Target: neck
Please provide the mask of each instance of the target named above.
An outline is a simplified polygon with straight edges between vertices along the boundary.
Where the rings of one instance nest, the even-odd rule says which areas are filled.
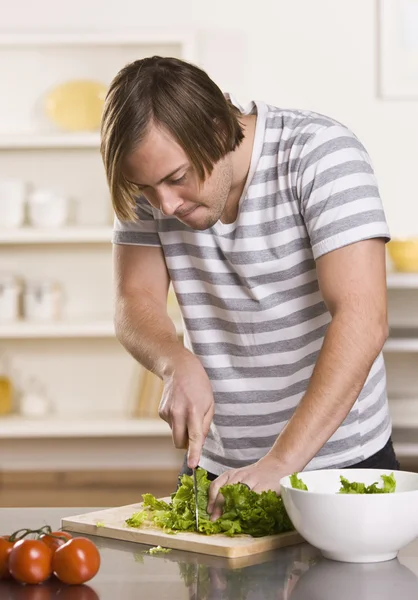
[[[231,157],[233,174],[230,192],[221,219],[222,223],[233,223],[237,217],[239,202],[246,183],[251,162],[257,117],[253,114],[240,117],[244,133],[244,138],[238,148],[231,153]]]

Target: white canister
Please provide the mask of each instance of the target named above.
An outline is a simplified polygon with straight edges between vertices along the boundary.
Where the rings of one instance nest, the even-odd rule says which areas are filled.
[[[0,322],[12,322],[18,320],[20,316],[20,301],[21,285],[17,277],[11,274],[0,274]]]
[[[0,228],[13,228],[22,226],[24,224],[25,216],[26,184],[24,181],[16,180],[0,180]]]
[[[33,377],[31,377],[24,387],[25,387],[19,403],[19,411],[21,415],[27,418],[33,418],[42,417],[51,412],[51,404],[45,393],[43,387],[38,380]]]
[[[50,412],[50,409],[48,399],[44,396],[38,393],[34,392],[26,392],[22,397],[20,401],[20,412],[22,416],[29,418],[43,417]]]
[[[23,295],[23,311],[25,319],[36,321],[53,321],[61,318],[62,292],[60,286],[56,281],[47,279],[43,280],[33,281],[26,283]]]
[[[35,227],[59,227],[65,225],[68,220],[68,199],[55,193],[51,190],[44,189],[35,191],[28,196],[28,216],[30,224]]]

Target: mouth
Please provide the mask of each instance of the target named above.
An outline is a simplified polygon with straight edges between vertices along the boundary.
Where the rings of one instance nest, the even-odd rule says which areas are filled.
[[[184,213],[178,214],[178,213],[175,215],[178,219],[183,220],[190,216],[198,207],[199,206],[196,206]]]

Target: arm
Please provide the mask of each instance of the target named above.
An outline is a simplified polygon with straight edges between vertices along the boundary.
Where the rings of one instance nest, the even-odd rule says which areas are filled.
[[[385,243],[382,239],[372,239],[350,245],[325,255],[317,261],[318,278],[323,297],[332,317],[318,359],[305,395],[269,453],[277,460],[281,471],[285,474],[302,470],[328,440],[345,419],[361,391],[374,361],[383,348],[388,333],[386,301]]]
[[[189,448],[189,466],[196,466],[199,460],[202,446],[209,429],[213,414],[213,396],[209,380],[200,362],[178,339],[174,325],[167,313],[167,295],[170,281],[161,247],[120,245],[114,247],[114,273],[116,292],[115,324],[117,337],[122,344],[137,361],[164,381],[164,390],[159,411],[160,417],[169,423],[173,433],[173,443],[178,448]],[[199,390],[199,402],[196,402],[196,389]]]
[[[174,325],[167,313],[167,296],[170,282],[161,248],[152,246],[114,245],[114,273],[116,300],[115,309],[115,326],[118,339],[133,357],[146,368],[156,374],[162,379],[172,366],[172,362],[179,358],[186,351],[178,339]]]
[[[380,352],[387,338],[385,244],[382,239],[370,239],[349,245],[324,255],[317,262],[318,278],[323,297],[332,317],[310,381],[304,396],[290,419],[267,455],[251,466],[228,471],[212,483],[209,496],[208,511],[214,521],[222,513],[222,500],[218,490],[227,483],[244,482],[257,492],[269,489],[279,492],[279,481],[281,477],[303,469],[343,422],[361,391],[374,361]]]

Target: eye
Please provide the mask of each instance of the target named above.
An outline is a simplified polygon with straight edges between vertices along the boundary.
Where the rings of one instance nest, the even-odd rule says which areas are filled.
[[[184,174],[184,175],[177,179],[173,179],[169,182],[174,185],[179,185],[183,183],[186,179],[186,174]]]

